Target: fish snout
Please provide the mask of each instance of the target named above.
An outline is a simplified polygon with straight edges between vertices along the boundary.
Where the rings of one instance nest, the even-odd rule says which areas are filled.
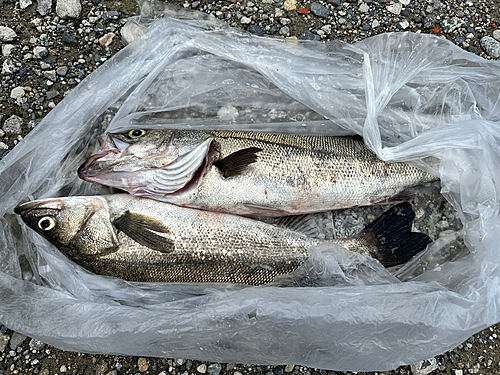
[[[22,216],[36,209],[45,209],[62,210],[63,206],[63,201],[60,199],[51,199],[49,200],[37,200],[19,204],[18,206],[14,208],[14,213]]]

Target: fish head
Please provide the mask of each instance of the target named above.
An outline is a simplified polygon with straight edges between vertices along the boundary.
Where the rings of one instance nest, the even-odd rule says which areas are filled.
[[[114,228],[110,220],[106,202],[98,197],[66,197],[32,201],[18,205],[14,210],[29,227],[47,239],[68,257],[76,261],[80,259],[88,259],[109,254],[118,249],[118,242]]]
[[[135,129],[122,133],[111,133],[99,138],[99,148],[78,170],[79,177],[86,181],[93,182],[121,189],[135,195],[143,196],[171,194],[186,187],[199,173],[208,169],[209,159],[213,160],[216,152],[212,140],[206,133],[185,131],[158,129],[149,130]]]

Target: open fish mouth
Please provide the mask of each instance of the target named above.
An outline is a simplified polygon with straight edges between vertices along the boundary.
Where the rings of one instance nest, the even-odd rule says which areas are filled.
[[[108,135],[105,139],[99,138],[100,150],[79,167],[78,172],[79,177],[84,180],[118,188],[127,191],[132,194],[141,196],[153,194],[158,195],[168,195],[197,186],[203,179],[218,153],[213,146],[213,139],[209,138],[202,142],[186,153],[181,155],[161,168],[156,167],[136,169],[135,170],[119,169],[120,158],[122,153],[126,148],[126,144]]]

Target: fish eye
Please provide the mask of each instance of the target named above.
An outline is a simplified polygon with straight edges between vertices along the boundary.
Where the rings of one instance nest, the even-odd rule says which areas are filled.
[[[128,137],[132,139],[135,139],[143,136],[146,134],[146,130],[136,129],[128,132]]]
[[[56,224],[56,222],[54,218],[49,216],[44,216],[46,217],[42,217],[38,222],[38,226],[41,230],[46,231],[48,231],[54,228]]]

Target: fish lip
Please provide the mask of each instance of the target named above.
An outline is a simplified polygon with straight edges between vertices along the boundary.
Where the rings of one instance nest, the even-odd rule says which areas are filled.
[[[104,138],[100,136],[96,137],[99,143],[99,152],[91,156],[79,167],[77,172],[80,179],[90,182],[94,181],[90,178],[94,175],[88,173],[90,168],[97,160],[102,158],[110,154],[121,154],[121,149],[117,148],[113,141],[113,137],[107,134]]]
[[[38,209],[44,208],[49,209],[62,210],[63,206],[63,202],[62,199],[55,199],[51,199],[43,200],[39,200],[22,203],[14,208],[14,213],[22,216],[23,215],[33,210]]]

